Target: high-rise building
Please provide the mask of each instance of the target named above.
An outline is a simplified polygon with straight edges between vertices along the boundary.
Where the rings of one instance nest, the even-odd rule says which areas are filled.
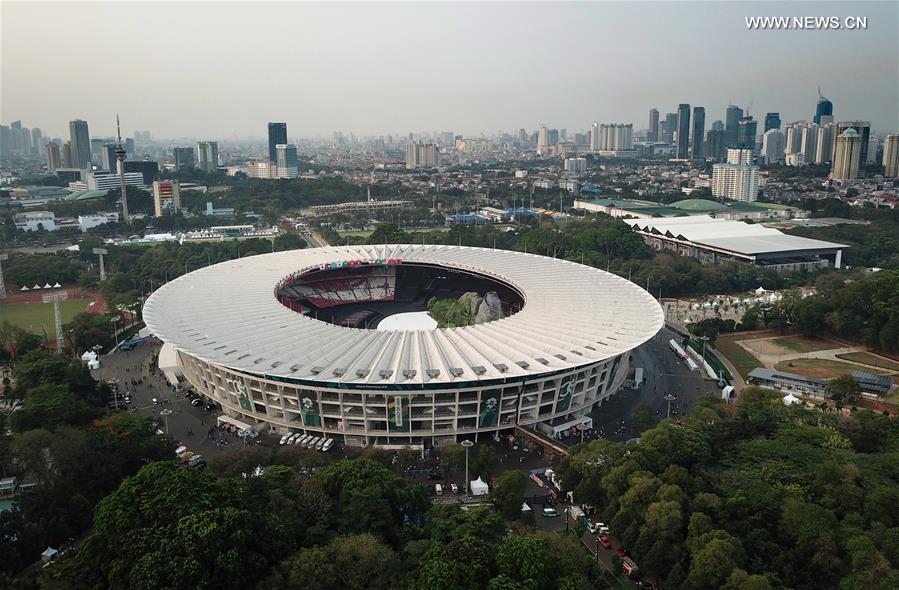
[[[547,136],[549,145],[558,145],[560,138],[560,134],[558,129],[553,128],[548,130]]]
[[[287,125],[283,122],[268,122],[268,137],[269,159],[272,163],[277,161],[277,145],[282,144],[287,144]]]
[[[776,128],[771,128],[763,134],[761,156],[766,164],[777,162],[782,162],[784,159],[784,153],[785,137],[783,132]]]
[[[12,151],[12,131],[10,126],[4,125],[0,125],[0,158],[10,158]]]
[[[804,122],[797,122],[786,125],[785,144],[785,155],[800,153],[801,149],[801,144],[802,130],[805,124]]]
[[[705,108],[697,106],[693,108],[692,138],[691,149],[691,158],[694,160],[705,160],[704,140],[705,136]]]
[[[291,144],[279,144],[276,146],[277,168],[277,174],[278,178],[288,178],[290,179],[299,177],[297,149],[295,145]]]
[[[746,116],[739,119],[737,129],[737,136],[736,147],[744,149],[755,149],[757,133],[757,122],[750,116]]]
[[[53,172],[62,167],[61,155],[59,145],[56,143],[51,141],[46,146],[46,155],[48,171]]]
[[[888,178],[894,178],[899,177],[899,133],[888,134],[884,143],[883,156],[884,176]]]
[[[828,163],[832,161],[833,139],[833,133],[834,127],[832,123],[823,123],[818,126],[817,134],[818,132],[817,144],[815,154],[814,163]]]
[[[768,112],[765,117],[764,126],[764,133],[772,129],[780,129],[781,125],[781,121],[780,116],[778,112]]]
[[[441,137],[441,144],[443,147],[450,148],[454,147],[455,141],[455,137],[453,132],[442,132]]]
[[[88,127],[88,122],[78,119],[69,122],[71,147],[73,167],[85,169],[90,168],[91,162],[91,145]]]
[[[44,146],[44,143],[41,129],[37,128],[33,128],[31,131],[32,143],[32,154],[36,156],[40,154],[41,147]]]
[[[103,147],[107,142],[108,140],[101,138],[91,138],[90,142],[91,160],[92,164],[102,166],[102,155]]]
[[[837,180],[850,180],[858,178],[863,174],[862,161],[862,149],[866,145],[861,134],[855,129],[850,127],[837,136],[830,178]]]
[[[800,151],[803,155],[806,163],[813,163],[817,154],[818,125],[814,123],[803,126],[800,143]]]
[[[528,136],[525,128],[520,128],[518,132],[518,142],[524,144],[522,143],[527,143],[528,140]]]
[[[66,141],[63,145],[62,151],[63,167],[66,168],[75,168],[71,141]]]
[[[598,131],[598,146],[597,151],[627,151],[633,149],[633,124],[600,124]]]
[[[687,159],[689,155],[690,123],[690,104],[682,103],[678,105],[677,118],[677,132],[675,156],[678,159]]]
[[[659,111],[653,107],[649,112],[649,117],[647,139],[648,142],[659,142]]]
[[[719,130],[724,131],[725,129],[725,124],[720,120],[715,120],[712,124],[711,129],[714,130]]]
[[[866,165],[868,161],[868,156],[870,136],[870,123],[865,121],[843,121],[835,124],[833,132],[834,142],[834,162],[836,158],[836,140],[841,134],[849,129],[853,129],[861,136],[862,140],[859,169],[859,177],[864,177]]]
[[[577,174],[586,172],[587,166],[587,162],[585,158],[566,158],[564,161],[564,170],[567,172],[571,172]]]
[[[160,217],[164,215],[175,215],[181,210],[180,193],[180,183],[177,181],[166,181],[156,180],[153,182],[154,208],[156,217]]]
[[[706,140],[705,149],[706,157],[719,162],[724,159],[725,151],[725,139],[726,131],[722,128],[716,129],[714,127],[706,135]]]
[[[751,202],[757,200],[758,194],[758,184],[759,168],[752,163],[752,151],[747,149],[727,149],[727,163],[714,164],[711,185],[713,196],[730,200]]]
[[[599,123],[595,121],[591,124],[590,137],[590,149],[594,152],[599,151],[600,147]]]
[[[159,165],[156,161],[146,160],[123,160],[124,173],[133,173],[137,172],[141,173],[144,185],[149,187],[159,174]]]
[[[822,116],[833,116],[833,103],[822,95],[819,87],[818,91],[819,97],[816,106],[815,114],[813,122],[820,125]]]
[[[194,150],[189,147],[174,147],[173,152],[174,166],[176,171],[191,169],[196,167],[196,160]]]
[[[216,141],[202,141],[197,143],[197,155],[198,167],[204,172],[209,173],[213,173],[217,171],[218,163],[218,146]]]
[[[116,143],[107,143],[103,145],[101,152],[101,162],[102,168],[111,172],[115,172],[117,170],[116,165],[117,158],[116,153]]]
[[[408,142],[406,145],[406,168],[431,168],[439,166],[439,150],[436,144],[417,142]]]
[[[537,151],[539,155],[544,155],[548,153],[549,139],[549,130],[546,125],[541,125],[538,130],[537,147]],[[408,160],[408,153],[407,155],[407,162]]]
[[[737,144],[738,138],[738,122],[743,118],[744,112],[742,108],[733,105],[729,105],[726,110],[725,121],[725,143],[727,147],[733,147]]]
[[[674,137],[677,130],[677,125],[678,117],[677,113],[667,113],[665,121],[665,135],[662,139],[662,141],[669,144],[674,142]]]

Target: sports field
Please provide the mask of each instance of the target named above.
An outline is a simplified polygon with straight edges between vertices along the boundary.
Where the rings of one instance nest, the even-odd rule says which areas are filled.
[[[862,370],[859,366],[848,363],[826,359],[795,359],[778,363],[775,367],[776,370],[798,374],[806,376],[827,379],[851,374],[853,371]],[[869,372],[878,373],[882,371],[873,368],[868,370]]]
[[[716,339],[715,346],[716,350],[728,359],[745,379],[750,371],[755,368],[761,366],[761,364],[756,357],[751,354],[735,342],[746,338],[746,333],[738,333],[720,336]]]
[[[53,305],[35,302],[30,303],[0,304],[0,321],[5,321],[38,335],[43,335],[43,329],[45,326],[50,340],[55,339],[55,325]],[[61,319],[63,324],[69,322],[77,313],[85,311],[93,299],[74,299],[60,302]]]
[[[877,368],[899,371],[899,362],[879,357],[866,352],[855,352],[850,353],[835,355],[839,358],[846,360],[873,366]],[[863,370],[861,367],[859,370]]]
[[[783,348],[799,353],[813,352],[841,347],[838,343],[822,339],[814,339],[793,335],[773,339],[771,342]]]

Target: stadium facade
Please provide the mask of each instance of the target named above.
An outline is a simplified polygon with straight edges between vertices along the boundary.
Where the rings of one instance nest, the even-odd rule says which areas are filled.
[[[628,375],[630,351],[652,337],[663,326],[663,311],[650,294],[616,275],[571,262],[518,252],[454,246],[393,245],[328,247],[260,255],[222,263],[189,273],[161,287],[147,301],[143,314],[150,331],[177,350],[177,366],[197,391],[220,405],[228,416],[281,433],[296,432],[325,435],[354,446],[417,447],[494,435],[517,425],[549,433],[587,421],[590,411],[614,394]],[[414,331],[370,329],[381,319],[399,311],[425,309],[431,297],[450,298],[471,291],[485,295],[501,310],[501,318],[469,326]]]

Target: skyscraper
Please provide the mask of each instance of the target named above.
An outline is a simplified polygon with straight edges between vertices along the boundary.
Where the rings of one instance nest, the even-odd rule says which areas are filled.
[[[189,147],[174,147],[173,152],[174,166],[176,171],[194,168],[196,167],[196,160],[194,150]]]
[[[784,150],[785,136],[778,128],[771,128],[763,134],[761,155],[767,165],[774,162],[780,162],[784,160]]]
[[[271,162],[277,162],[277,150],[276,146],[280,144],[287,144],[287,127],[286,123],[280,122],[268,122],[268,136],[269,158]]]
[[[537,151],[539,155],[543,155],[548,152],[549,138],[549,130],[546,125],[541,125],[538,132]],[[408,162],[407,165],[408,168]]]
[[[866,165],[868,158],[868,149],[870,138],[870,123],[865,121],[843,121],[836,124],[833,131],[834,143],[834,163],[836,160],[836,141],[840,135],[849,129],[853,129],[861,136],[862,140],[859,169],[859,177],[864,177]]]
[[[599,125],[597,121],[594,121],[591,126],[590,137],[590,150],[594,152],[599,151],[600,147]]]
[[[733,105],[729,105],[726,110],[725,123],[725,143],[727,147],[732,147],[736,145],[738,140],[738,121],[743,118],[744,113],[742,108]]]
[[[780,129],[781,125],[781,120],[778,112],[768,112],[766,115],[764,125],[764,133],[772,129]]]
[[[41,129],[37,128],[33,128],[31,131],[32,141],[32,155],[39,155],[41,148],[44,144],[42,133]]]
[[[759,168],[752,163],[752,151],[747,149],[727,149],[727,163],[714,164],[711,185],[713,196],[738,201],[756,201],[758,194],[758,186]]]
[[[649,117],[647,139],[648,142],[659,142],[659,111],[653,107],[649,112]]]
[[[12,131],[9,125],[0,125],[0,158],[6,158],[10,157],[12,149]]]
[[[666,134],[661,140],[666,143],[673,143],[675,134],[677,127],[678,116],[677,113],[667,113],[665,121],[666,124],[665,128]]]
[[[198,166],[203,172],[212,173],[216,172],[218,165],[218,149],[217,142],[213,141],[202,141],[197,143],[197,154]]]
[[[736,147],[747,149],[755,149],[757,133],[757,122],[750,116],[746,116],[738,119],[737,132]]]
[[[599,126],[599,140],[598,151],[628,151],[633,149],[633,142],[632,140],[633,124],[603,124]]]
[[[298,166],[297,146],[291,144],[279,144],[276,146],[277,178],[295,178],[299,177]]]
[[[819,126],[813,123],[803,126],[800,141],[800,151],[804,156],[805,163],[814,163],[817,153],[817,142]]]
[[[439,150],[437,144],[425,144],[421,142],[408,142],[406,145],[406,168],[431,168],[439,166]]]
[[[71,141],[66,141],[63,145],[62,150],[63,168],[74,168],[74,160]]]
[[[821,123],[818,128],[818,136],[814,162],[817,163],[824,163],[831,162],[834,142],[833,135],[834,125],[831,123]]]
[[[822,95],[819,87],[818,91],[819,97],[816,106],[814,119],[814,123],[820,124],[822,116],[833,116],[833,103]]]
[[[690,105],[686,103],[682,103],[678,105],[677,118],[677,133],[675,157],[678,159],[687,159],[689,155],[690,123]]]
[[[714,130],[719,130],[724,131],[725,127],[724,123],[720,120],[715,120],[712,124],[711,129]]]
[[[46,146],[46,154],[48,171],[53,172],[57,169],[62,167],[61,157],[59,145],[51,141]]]
[[[863,136],[856,130],[850,127],[837,136],[830,178],[837,180],[850,180],[859,178],[863,171],[862,165],[864,161],[862,157],[862,149],[866,144],[863,140]]]
[[[706,135],[705,153],[706,157],[719,162],[724,159],[725,149],[725,130],[712,128]]]
[[[899,133],[895,133],[887,136],[884,143],[883,158],[884,176],[888,178],[894,178],[899,177]]]
[[[693,110],[692,138],[691,157],[694,160],[705,160],[704,142],[705,132],[705,108],[697,106]]]
[[[101,153],[101,164],[104,169],[112,172],[116,172],[117,168],[116,164],[117,160],[116,149],[116,144],[112,143],[107,143],[102,146]]]
[[[91,146],[87,121],[78,119],[69,122],[73,167],[84,169],[90,168],[91,160]]]

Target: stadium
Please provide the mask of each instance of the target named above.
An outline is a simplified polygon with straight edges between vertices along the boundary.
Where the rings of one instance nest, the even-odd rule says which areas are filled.
[[[178,369],[198,391],[219,405],[229,417],[279,433],[300,432],[332,437],[348,445],[423,448],[458,440],[492,437],[518,426],[549,435],[589,422],[591,410],[615,393],[628,373],[630,351],[655,335],[663,323],[663,311],[650,294],[623,278],[577,263],[512,251],[437,245],[387,245],[314,248],[262,255],[225,262],[192,272],[162,286],[145,302],[144,319],[152,332],[174,350]],[[397,314],[425,310],[431,298],[454,299],[468,292],[482,296],[478,324],[425,330],[378,330],[380,320]]]

